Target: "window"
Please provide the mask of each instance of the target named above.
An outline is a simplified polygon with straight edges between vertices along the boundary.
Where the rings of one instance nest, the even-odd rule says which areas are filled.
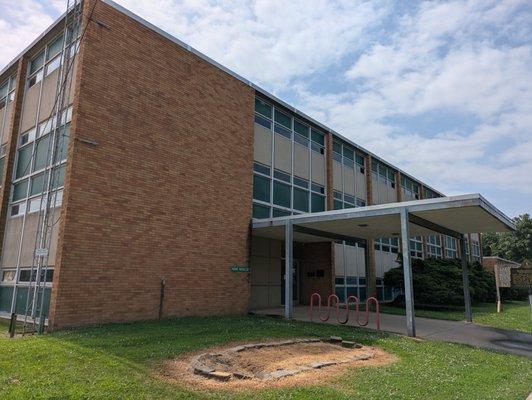
[[[46,174],[42,173],[41,174],[34,176],[31,181],[31,185],[30,196],[36,195],[42,193],[44,189],[45,183],[45,175]]]
[[[285,127],[286,128],[291,129],[292,127],[292,121],[291,117],[290,117],[284,113],[276,109],[275,110],[275,122]]]
[[[255,111],[260,114],[270,119],[272,118],[272,106],[259,99],[255,98]]]
[[[290,208],[291,204],[291,187],[288,185],[275,181],[274,180],[273,187],[273,203],[277,205],[285,207]]]
[[[451,259],[456,258],[458,258],[457,246],[457,242],[455,238],[449,236],[445,236],[445,245],[446,257]]]
[[[54,168],[53,170],[51,180],[52,178],[52,189],[56,189],[63,186],[64,184],[66,170],[66,166],[64,163],[62,166]]]
[[[25,180],[20,182],[13,185],[13,190],[12,201],[15,202],[17,201],[25,198],[27,193],[28,185],[28,181],[27,179]]]
[[[60,67],[61,63],[61,56],[58,56],[49,63],[47,64],[46,69],[46,76],[50,75],[51,73]]]
[[[51,43],[49,44],[47,52],[46,59],[47,61],[51,59],[62,51],[63,43],[63,37],[62,35],[57,38]]]
[[[302,123],[297,120],[294,120],[294,131],[300,135],[306,138],[310,137],[309,136],[309,127],[306,125]]]
[[[294,204],[293,208],[301,211],[308,212],[309,206],[309,192],[306,190],[301,189],[297,188],[293,188],[293,204]]]
[[[17,164],[15,170],[15,178],[17,179],[22,177],[26,175],[30,172],[30,167],[32,156],[32,146],[26,146],[18,150]]]
[[[33,128],[22,134],[21,134],[19,146],[22,146],[27,143],[34,140],[36,136],[36,129],[35,127]]]
[[[410,254],[412,258],[422,259],[423,257],[423,247],[422,238],[421,236],[417,236],[410,239]]]
[[[34,73],[40,69],[43,65],[44,61],[44,51],[43,51],[30,62],[30,69],[29,71],[30,75]]]
[[[255,175],[253,177],[253,197],[254,199],[266,202],[270,202],[270,179],[261,176]]]
[[[253,204],[253,218],[269,218],[269,214],[270,208],[266,206],[258,204]]]
[[[325,211],[325,196],[314,193],[312,193],[311,200],[311,211],[314,212],[318,212]]]
[[[35,157],[34,166],[33,171],[37,171],[44,168],[48,163],[49,152],[53,150],[50,148],[52,136],[48,135],[43,138],[38,140],[36,144]]]
[[[438,235],[429,235],[426,240],[427,240],[427,257],[441,258],[442,256],[442,250],[440,242],[440,236]]]

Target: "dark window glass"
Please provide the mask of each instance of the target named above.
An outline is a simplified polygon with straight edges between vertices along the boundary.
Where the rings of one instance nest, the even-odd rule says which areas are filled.
[[[314,212],[318,212],[325,211],[325,197],[314,193],[312,193],[311,202],[311,211]]]
[[[255,218],[269,218],[269,207],[257,204],[253,204],[253,213],[252,217]]]
[[[344,157],[345,157],[351,160],[354,160],[354,150],[345,146],[344,145],[343,152]]]
[[[257,200],[265,201],[266,202],[270,202],[270,179],[260,176],[254,174],[253,181],[253,198]]]
[[[62,35],[59,37],[50,44],[48,48],[47,56],[47,60],[49,60],[62,51],[63,41],[63,37]]]
[[[28,180],[24,180],[24,181],[18,183],[13,186],[13,195],[12,199],[13,201],[17,201],[25,198],[27,193],[28,184]]]
[[[288,185],[278,182],[274,181],[273,192],[273,200],[274,204],[289,208],[290,207],[291,193],[291,189]]]
[[[0,158],[0,180],[2,179],[3,175],[4,167],[5,157],[1,157],[3,158]]]
[[[342,193],[338,191],[333,191],[333,197],[336,199],[342,200]]]
[[[311,144],[311,149],[316,152],[322,154],[324,154],[324,148],[321,146],[313,142]]]
[[[271,129],[271,121],[270,121],[263,117],[258,115],[255,115],[255,123],[256,123],[269,129]]]
[[[290,182],[290,174],[288,174],[279,170],[274,170],[274,176],[277,180],[278,179],[282,180],[286,182]]]
[[[291,117],[284,113],[276,109],[275,110],[275,122],[280,124],[289,129],[292,129],[292,121]]]
[[[308,147],[309,143],[309,141],[308,139],[303,137],[298,134],[295,134],[294,136],[294,140],[298,143],[302,144],[303,146]]]
[[[291,213],[285,210],[281,210],[281,209],[274,208],[273,211],[273,217],[282,217],[291,215]]]
[[[291,131],[280,125],[276,123],[274,127],[275,132],[287,138],[291,139]]]
[[[27,175],[30,171],[30,166],[32,154],[32,145],[27,146],[22,148],[18,150],[18,156],[15,177],[18,178]]]
[[[297,188],[293,188],[293,208],[301,211],[308,212],[308,208],[309,192],[305,190]]]
[[[36,195],[43,192],[45,181],[45,174],[43,173],[33,177],[32,180],[31,186],[30,195]]]
[[[315,129],[311,129],[311,140],[323,146],[325,142],[324,135],[316,130]]]
[[[300,178],[294,176],[293,180],[295,185],[302,187],[308,188],[309,184],[309,183],[306,179]]]
[[[50,144],[51,139],[51,135],[48,135],[43,138],[37,141],[36,148],[36,152],[34,166],[33,170],[35,171],[39,170],[43,168],[47,165],[48,157],[48,153]]]
[[[62,165],[62,166],[53,170],[52,179],[52,189],[55,189],[59,187],[64,185],[65,175],[66,169],[66,165]]]
[[[352,204],[355,204],[355,197],[350,195],[344,194],[344,199],[347,203],[348,202]]]
[[[260,114],[270,119],[271,119],[272,107],[266,103],[261,100],[257,99],[255,99],[255,111]]]
[[[339,154],[343,153],[342,152],[342,146],[341,144],[337,142],[333,142],[333,151]]]
[[[324,187],[318,184],[312,183],[311,186],[312,191],[318,192],[324,194],[325,192],[325,191]]]
[[[340,162],[338,163],[342,163],[342,158],[341,154],[334,152],[333,153],[333,158],[334,160]]]
[[[267,175],[270,175],[270,169],[269,167],[259,163],[255,162],[254,165],[254,171]]]
[[[28,73],[32,74],[36,71],[43,66],[44,60],[44,52],[42,52],[30,62],[30,72]]]
[[[63,129],[62,127],[62,132],[58,139],[59,140],[58,147],[57,151],[55,156],[54,163],[59,161],[66,160],[68,153],[68,147],[70,136],[70,124],[67,124]]]
[[[307,138],[309,137],[309,127],[306,125],[296,120],[294,120],[294,130],[299,134]]]
[[[357,155],[356,153],[355,158],[356,163],[362,166],[364,166],[365,162],[364,161],[364,157],[358,154]]]
[[[343,208],[343,204],[342,201],[338,200],[334,200],[334,209],[337,210],[341,209]]]

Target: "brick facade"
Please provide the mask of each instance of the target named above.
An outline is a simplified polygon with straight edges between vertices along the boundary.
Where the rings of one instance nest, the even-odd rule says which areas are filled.
[[[333,243],[327,242],[323,243],[307,243],[300,247],[301,272],[302,282],[300,289],[301,293],[299,299],[299,304],[309,304],[310,296],[316,292],[321,295],[322,301],[326,301],[327,296],[334,293],[334,260]],[[323,271],[323,276],[319,276],[319,271]]]
[[[108,28],[90,23],[81,46],[75,93],[74,112],[59,243],[50,318],[53,329],[76,325],[158,318],[161,278],[166,280],[164,316],[224,314],[247,312],[249,297],[249,274],[231,272],[231,265],[248,265],[249,223],[251,217],[254,93],[252,89],[224,72],[104,3],[98,2],[91,20],[103,22]],[[85,19],[92,4],[85,2]]]

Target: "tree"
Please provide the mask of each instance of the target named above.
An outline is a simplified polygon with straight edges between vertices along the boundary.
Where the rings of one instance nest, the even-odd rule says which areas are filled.
[[[525,214],[515,217],[513,220],[516,226],[516,232],[494,233],[483,234],[482,238],[483,244],[483,252],[485,256],[496,256],[513,261],[521,263],[526,259],[532,260],[532,220],[529,214]]]

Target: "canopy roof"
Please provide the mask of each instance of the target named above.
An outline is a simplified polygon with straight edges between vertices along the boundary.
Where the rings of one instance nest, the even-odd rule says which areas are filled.
[[[285,232],[284,227],[290,219],[294,226],[294,240],[300,242],[318,242],[326,240],[347,240],[347,237],[366,239],[400,236],[401,229],[400,220],[400,212],[406,208],[410,217],[409,232],[411,236],[428,235],[438,232],[442,234],[441,228],[448,230],[448,234],[455,236],[468,233],[503,232],[515,230],[515,226],[509,217],[505,215],[488,202],[479,194],[464,195],[394,203],[346,209],[314,213],[310,213],[267,219],[253,219],[253,235],[283,240]],[[430,229],[433,224],[435,229]]]

